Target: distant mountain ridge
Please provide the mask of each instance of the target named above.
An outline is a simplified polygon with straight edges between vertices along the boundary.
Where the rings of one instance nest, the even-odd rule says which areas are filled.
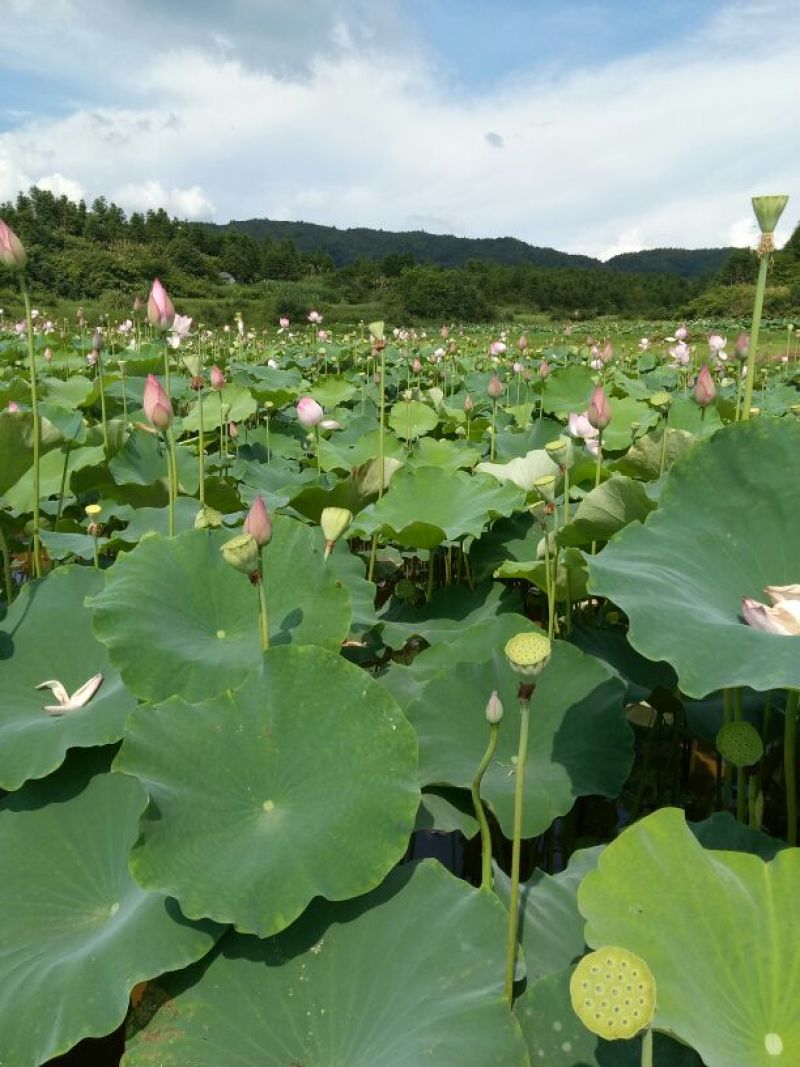
[[[731,252],[732,248],[690,249],[666,248],[617,255],[605,262],[590,256],[567,253],[548,247],[535,246],[513,237],[485,238],[470,238],[429,233],[425,231],[390,231],[361,227],[342,229],[337,227],[305,222],[262,219],[234,220],[218,228],[238,230],[260,240],[267,238],[278,241],[290,238],[301,253],[323,252],[329,254],[338,268],[362,258],[380,261],[390,256],[413,256],[415,262],[451,267],[464,266],[469,260],[478,260],[504,265],[528,264],[544,268],[556,267],[620,271],[624,273],[666,273],[689,279],[710,277],[720,270]]]

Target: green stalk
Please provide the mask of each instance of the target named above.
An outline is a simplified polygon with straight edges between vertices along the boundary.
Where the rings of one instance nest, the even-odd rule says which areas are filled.
[[[104,380],[102,358],[101,351],[97,351],[97,367],[100,391],[101,413],[102,426],[105,457],[108,462],[110,453],[108,436],[107,419],[106,401],[104,389]]]
[[[496,425],[496,421],[497,399],[493,399],[492,417],[491,426],[490,453],[490,461],[493,462],[495,458],[495,447]]]
[[[642,1042],[641,1067],[653,1067],[653,1031],[649,1026],[644,1032]]]
[[[123,420],[127,425],[127,407],[126,384],[125,364],[121,361],[120,366],[122,382],[122,393],[123,415]]]
[[[767,274],[770,256],[768,252],[762,252],[760,256],[760,263],[755,295],[748,356],[743,408],[740,414],[741,420],[748,421],[750,417],[758,339],[761,319]]]
[[[167,443],[168,447],[168,476],[169,498],[169,537],[172,538],[175,534],[175,500],[177,495],[178,487],[177,461],[175,447],[174,437],[171,427],[166,432]]]
[[[745,771],[743,767],[737,767],[737,787],[736,810],[737,821],[741,823],[746,823],[746,792]],[[742,691],[740,687],[733,691],[734,711],[734,721],[739,722],[744,721],[743,700]]]
[[[222,465],[223,473],[224,474],[226,456],[225,455],[224,419],[222,392],[221,389],[218,393],[219,400],[220,420],[219,432],[220,438],[219,451],[220,449],[220,460]]]
[[[519,904],[519,890],[525,773],[527,756],[530,706],[530,702],[534,687],[529,684],[521,683],[519,688],[520,722],[520,730],[516,772],[514,821],[513,826],[511,884],[509,912],[505,982],[505,994],[510,1006],[513,1001],[513,987],[518,944],[517,939]]]
[[[381,348],[380,377],[379,432],[379,461],[380,465],[378,498],[381,499],[383,494],[385,477],[384,454],[384,440],[385,428],[384,424],[385,406],[385,349]]]
[[[205,505],[204,463],[205,457],[204,428],[204,424],[203,401],[202,390],[198,390],[199,419],[198,454],[199,470],[199,496],[201,505]]]
[[[170,346],[165,336],[164,370],[165,372],[165,391],[170,396]]]
[[[259,561],[259,579],[258,583],[260,612],[259,617],[259,627],[261,646],[263,653],[269,650],[269,642],[268,619],[266,596],[264,585],[263,570],[263,561],[260,556]]]
[[[749,778],[748,787],[748,819],[750,828],[755,829],[759,829],[756,813],[758,789],[758,774],[752,773]]]
[[[482,779],[494,755],[497,746],[499,734],[499,723],[491,723],[490,728],[490,734],[489,743],[473,779],[471,789],[474,808],[480,831],[481,840],[482,868],[481,888],[491,890],[493,886],[491,836],[487,817],[480,795],[480,788]]]
[[[93,536],[93,562],[95,570],[99,570],[99,560],[98,537],[96,528],[92,536]]]
[[[320,432],[318,424],[315,428],[316,460],[318,478],[321,478],[320,441]]]
[[[800,690],[792,689],[788,694],[785,713],[784,750],[784,765],[787,817],[787,840],[790,846],[797,846],[797,800],[796,777],[796,743],[798,708],[800,701]]]
[[[660,457],[659,476],[663,475],[666,459],[668,436],[669,414],[670,409],[668,405],[665,413],[665,417],[661,451]]]
[[[42,575],[40,537],[40,463],[41,429],[38,408],[38,398],[33,329],[30,300],[24,277],[20,272],[19,283],[25,309],[30,375],[30,386],[33,427],[33,558],[34,576],[38,578]]]

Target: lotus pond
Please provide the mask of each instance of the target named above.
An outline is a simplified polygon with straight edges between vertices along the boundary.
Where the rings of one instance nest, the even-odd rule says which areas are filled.
[[[243,324],[214,334],[179,317],[159,285],[129,323],[59,329],[36,316],[0,336],[0,516],[4,601],[0,623],[0,1064],[89,1063],[93,1047],[125,1067],[451,1067],[796,1066],[800,1061],[800,855],[797,846],[795,733],[800,682],[800,367],[790,342],[786,358],[750,360],[746,341],[690,323],[646,340],[561,335],[542,348],[499,329],[392,330],[381,323],[329,334],[318,315],[253,336]]]

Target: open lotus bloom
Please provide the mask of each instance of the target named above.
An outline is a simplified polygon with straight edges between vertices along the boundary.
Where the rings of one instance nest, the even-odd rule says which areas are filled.
[[[769,606],[749,598],[743,598],[742,613],[747,623],[754,628],[769,633],[791,636],[800,636],[800,583],[783,586],[767,586],[765,592],[773,603]]]

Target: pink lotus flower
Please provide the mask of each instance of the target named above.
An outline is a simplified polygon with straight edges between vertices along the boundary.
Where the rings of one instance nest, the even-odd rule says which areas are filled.
[[[169,329],[173,324],[175,317],[175,309],[162,283],[156,278],[153,283],[148,299],[147,308],[148,319],[153,327],[159,329]]]
[[[612,413],[610,403],[606,394],[602,386],[598,385],[594,389],[587,409],[586,416],[591,425],[600,430],[604,429],[608,425],[611,420]]]
[[[14,231],[0,218],[0,263],[11,269],[23,269],[27,260],[27,255],[24,247]]]
[[[172,406],[169,397],[156,377],[151,374],[147,377],[143,398],[143,407],[145,415],[154,428],[161,431],[166,431],[171,425],[174,415]]]
[[[323,318],[321,314],[315,310],[311,310],[308,314],[307,318],[309,323],[314,324],[322,324]]]
[[[767,586],[764,591],[772,601],[772,607],[749,598],[743,598],[742,613],[747,623],[755,629],[769,633],[791,636],[800,636],[800,584],[782,586]]]
[[[642,337],[639,342],[639,347],[642,352],[646,352],[650,346],[650,340],[646,337]]]
[[[604,365],[602,359],[598,356],[590,360],[590,367],[595,370],[598,371],[602,370]]]
[[[86,361],[89,366],[96,366],[98,359],[98,352],[95,350],[93,350],[86,355]]]
[[[252,536],[260,547],[268,544],[272,536],[272,522],[263,499],[259,493],[255,499],[244,522],[244,531]]]
[[[412,363],[412,369],[415,374],[419,374],[422,370],[422,364],[418,357],[415,357]]]
[[[279,318],[279,327],[283,330],[287,329],[290,324],[290,319],[284,315]]]
[[[210,382],[212,389],[218,391],[222,390],[226,383],[225,375],[217,365],[214,365],[210,372]]]
[[[311,397],[307,396],[300,399],[296,408],[298,420],[307,429],[311,429],[318,426],[323,418],[323,408]]]
[[[606,343],[600,352],[600,356],[603,362],[606,363],[610,362],[613,356],[613,347],[610,342],[606,342]]]
[[[514,374],[520,375],[524,369],[523,366],[520,362],[514,362],[512,369]]]
[[[675,345],[669,348],[669,353],[676,366],[686,366],[690,362],[691,354],[691,350],[682,339]]]
[[[177,349],[188,334],[193,320],[191,317],[175,314],[172,326],[172,332],[169,339],[169,343],[172,347]]]
[[[550,376],[552,369],[546,359],[542,359],[538,368],[538,374],[541,380],[545,380]]]
[[[450,331],[448,325],[443,325],[440,330],[440,335],[442,339],[447,339]]]
[[[720,353],[724,350],[727,343],[727,338],[724,338],[720,335],[715,333],[710,335],[708,338],[709,349],[714,353]]]
[[[20,411],[19,405],[14,400],[10,400],[7,405],[7,411],[11,413],[15,413]]]
[[[489,349],[490,355],[498,357],[506,352],[506,345],[503,341],[494,341],[490,344]]]
[[[716,389],[713,378],[706,363],[701,370],[696,383],[693,394],[695,400],[700,407],[704,408],[713,403],[716,395]]]
[[[675,338],[679,341],[684,341],[687,336],[688,332],[686,326],[682,324],[675,330]]]
[[[317,330],[317,337],[318,341],[322,342],[326,342],[330,340],[330,335],[329,331],[323,329]]]
[[[497,374],[494,374],[488,383],[487,390],[489,397],[496,401],[504,392],[504,387]]]

